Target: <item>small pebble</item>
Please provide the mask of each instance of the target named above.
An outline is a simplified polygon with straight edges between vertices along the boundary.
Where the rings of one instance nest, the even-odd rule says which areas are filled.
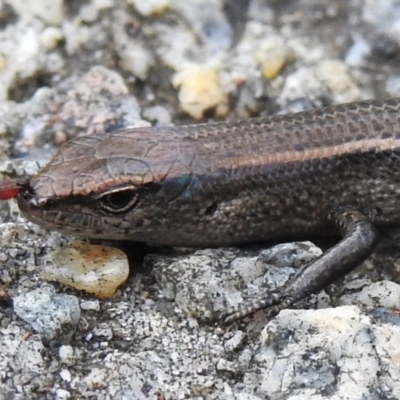
[[[170,7],[170,0],[145,0],[147,1],[139,0],[128,0],[128,3],[133,4],[137,11],[144,16],[147,16],[161,14],[165,11]]]
[[[391,97],[399,97],[400,95],[400,76],[398,75],[397,75],[389,78],[386,83],[386,90]]]
[[[227,20],[225,12],[223,11],[222,2],[213,0],[193,0],[189,1],[185,0],[172,0],[174,10],[183,15],[190,25],[191,28],[201,40],[205,44],[211,49],[215,51],[224,51],[230,47],[233,39],[233,34],[232,29]]]
[[[86,310],[99,311],[100,309],[100,304],[98,300],[92,300],[90,301],[82,301],[80,305],[82,310]]]
[[[50,50],[54,48],[63,40],[64,36],[64,35],[61,29],[54,27],[48,27],[44,29],[40,35],[39,39],[41,44],[46,48]]]
[[[235,373],[236,371],[234,363],[225,359],[221,358],[218,362],[216,366],[217,371],[222,372],[228,372]]]
[[[121,67],[126,71],[132,73],[136,77],[144,81],[147,77],[150,69],[153,64],[154,64],[154,60],[152,55],[149,50],[140,44],[129,41],[124,44],[118,51],[120,62]]]
[[[360,96],[360,91],[349,71],[345,63],[340,60],[336,60],[322,60],[317,66],[316,71],[316,75],[321,82],[331,91],[336,103],[344,103],[359,100]]]
[[[171,115],[168,109],[165,107],[158,105],[154,106],[153,106],[145,108],[142,113],[144,118],[151,121],[156,121],[158,125],[165,126],[167,126],[171,124],[172,120]]]
[[[216,117],[223,117],[229,112],[228,99],[221,86],[218,75],[216,70],[212,68],[202,67],[193,67],[179,73],[174,77],[173,84],[179,91],[178,97],[181,109],[197,120],[202,119],[206,111],[213,109]]]
[[[56,392],[56,400],[66,400],[71,398],[71,393],[66,390],[62,389],[57,389]]]
[[[371,54],[372,49],[370,44],[364,38],[360,36],[361,37],[357,37],[353,44],[349,49],[345,57],[345,63],[350,66],[355,67],[361,67],[365,66],[367,59]]]
[[[57,281],[74,288],[78,290],[82,290],[101,298],[108,298],[112,296],[120,285],[126,281],[129,273],[129,264],[126,255],[120,250],[112,247],[95,245],[90,245],[82,242],[74,241],[70,246],[57,250],[48,256],[48,263],[44,269],[43,275],[46,280],[53,281]]]
[[[62,345],[59,350],[59,357],[61,362],[65,364],[72,364],[75,358],[74,353],[72,346],[66,345]],[[65,379],[64,376],[63,379]]]
[[[9,2],[9,3],[17,13],[21,16],[31,16],[32,14],[40,18],[45,22],[50,24],[55,25],[61,24],[65,17],[64,14],[64,0],[37,0],[33,1],[19,0],[13,0]]]
[[[226,350],[226,351],[231,352],[237,349],[243,342],[246,336],[244,332],[242,331],[236,331],[233,337],[226,341],[224,346]]]
[[[17,315],[26,322],[37,332],[42,335],[44,339],[49,340],[59,337],[69,338],[75,331],[80,315],[79,301],[76,297],[69,295],[61,294],[63,295],[56,294],[49,288],[41,288],[16,297],[13,300],[14,310]]]
[[[264,77],[268,79],[272,79],[276,77],[283,69],[286,65],[294,61],[294,55],[292,51],[284,46],[275,43],[271,43],[270,45],[265,47],[257,53],[256,58],[261,68]]]

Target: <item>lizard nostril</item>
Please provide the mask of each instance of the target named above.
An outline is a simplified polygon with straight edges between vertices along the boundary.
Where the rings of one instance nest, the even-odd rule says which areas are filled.
[[[205,211],[205,215],[210,216],[214,215],[218,208],[218,204],[217,202],[213,202],[210,206],[207,207]]]

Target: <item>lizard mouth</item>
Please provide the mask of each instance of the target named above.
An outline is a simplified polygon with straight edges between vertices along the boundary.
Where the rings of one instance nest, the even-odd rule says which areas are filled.
[[[20,211],[24,217],[33,222],[36,222],[37,218],[40,219],[40,214],[41,216],[42,211],[39,206],[40,202],[37,197],[33,194],[29,185],[29,184],[22,186],[17,196],[17,201]]]
[[[29,181],[19,183],[19,187],[20,189],[17,195],[16,201],[17,199],[18,206],[23,217],[32,222],[41,226],[46,226],[45,210],[50,206],[51,202],[48,198],[40,197],[36,194]]]
[[[19,189],[20,187],[17,197],[18,204],[21,211],[27,212],[33,209],[42,208],[47,202],[47,198],[41,198],[37,196],[29,181],[18,183]]]
[[[22,186],[17,196],[17,202],[22,216],[31,222],[40,226],[45,229],[56,230],[61,232],[70,233],[67,227],[68,225],[64,223],[60,215],[64,215],[67,213],[63,213],[54,206],[55,204],[54,200],[44,197],[38,196],[28,182],[28,183]]]
[[[17,201],[20,212],[23,217],[32,222],[40,226],[44,227],[45,221],[43,218],[43,209],[35,205],[35,199],[30,197],[25,194],[19,193],[17,197]]]

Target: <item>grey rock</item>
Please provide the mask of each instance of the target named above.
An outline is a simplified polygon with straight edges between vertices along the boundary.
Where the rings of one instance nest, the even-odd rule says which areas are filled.
[[[384,32],[390,34],[394,38],[398,40],[398,36],[400,29],[398,22],[400,18],[400,3],[396,0],[382,0],[378,2],[371,0],[365,0],[365,6],[363,10],[363,18],[377,30],[380,32]]]
[[[321,254],[321,250],[309,242],[296,242],[276,246],[268,250],[252,251],[241,251],[234,249],[199,250],[191,254],[170,259],[163,257],[153,256],[147,257],[147,263],[154,268],[155,274],[166,298],[175,301],[180,310],[193,317],[208,320],[229,307],[238,306],[243,300],[243,295],[250,296],[259,295],[264,288],[274,289],[286,283],[295,274],[296,270],[306,265]]]
[[[50,340],[56,338],[62,338],[67,339],[71,337],[74,332],[79,321],[80,315],[79,301],[75,296],[54,294],[54,291],[48,288],[41,288],[16,297],[13,300],[14,311],[18,316],[31,325],[32,328],[41,335],[46,340]]]
[[[348,100],[394,96],[400,92],[398,79],[399,7],[398,0],[328,1],[307,0],[285,1],[248,0],[248,13],[227,14],[226,9],[244,2],[215,0],[199,1],[176,0],[78,1],[44,1],[5,0],[0,2],[0,179],[33,175],[61,143],[77,135],[143,124],[142,116],[156,124],[179,124],[191,122],[178,108],[177,91],[171,84],[175,74],[193,67],[216,69],[221,92],[229,99],[229,119],[271,114],[278,109],[294,111],[307,107]],[[313,248],[301,257],[302,244],[275,248],[267,251],[238,249],[203,250],[184,255],[148,257],[147,264],[154,270],[133,270],[130,278],[111,299],[92,304],[89,295],[74,291],[83,308],[74,340],[69,340],[76,321],[67,326],[66,338],[56,335],[49,345],[15,314],[6,297],[0,308],[0,399],[31,400],[96,398],[100,400],[125,399],[289,400],[379,400],[399,398],[399,347],[398,288],[387,282],[370,284],[398,277],[377,260],[373,269],[362,267],[323,292],[295,305],[308,311],[284,311],[268,322],[262,312],[224,329],[192,317],[212,316],[230,305],[239,305],[243,300],[286,284],[315,255]],[[20,218],[15,202],[0,203],[0,290],[12,299],[44,286],[40,273],[45,257],[71,240],[68,236],[46,231]],[[280,61],[269,50],[280,49],[289,56],[273,75],[267,75],[262,62]],[[362,307],[326,308],[346,303]],[[398,256],[388,266],[398,267]],[[282,256],[266,258],[265,254],[278,253]],[[260,345],[260,331],[266,327]],[[390,38],[387,48],[381,44]]]
[[[232,30],[222,10],[222,2],[219,0],[192,0],[190,3],[184,0],[172,0],[172,3],[175,9],[179,12],[187,19],[195,33],[200,37],[205,44],[214,50],[226,50],[230,45],[232,41]]]
[[[400,386],[396,383],[400,377],[396,361],[389,356],[400,341],[400,332],[398,327],[383,323],[377,323],[366,316],[355,306],[346,306],[333,309],[310,311],[297,311],[287,310],[282,312],[266,326],[260,337],[264,344],[259,348],[255,361],[259,367],[262,375],[261,387],[272,399],[289,398],[313,398],[321,393],[327,393],[320,399],[346,398],[351,399],[370,398],[372,387],[381,393],[381,399],[385,396],[396,398],[400,396]],[[336,393],[333,398],[329,393]]]
[[[340,304],[355,304],[360,303],[366,306],[377,308],[380,307],[384,307],[388,309],[393,309],[400,310],[400,285],[397,284],[391,281],[382,281],[378,282],[375,282],[363,287],[361,291],[351,294],[346,294],[340,297]]]

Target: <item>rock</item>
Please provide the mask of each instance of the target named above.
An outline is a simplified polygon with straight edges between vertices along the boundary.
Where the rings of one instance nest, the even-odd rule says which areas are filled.
[[[182,14],[198,37],[210,48],[215,51],[228,49],[233,39],[231,26],[229,24],[223,11],[223,3],[219,0],[191,0],[190,3],[185,0],[171,0],[174,9],[178,12]]]
[[[332,390],[339,399],[360,399],[371,394],[370,389],[385,386],[394,397],[400,396],[400,387],[392,382],[400,380],[400,372],[395,372],[397,361],[393,358],[389,359],[387,355],[396,353],[400,342],[400,330],[395,326],[383,323],[377,323],[362,314],[360,309],[354,306],[346,306],[333,309],[300,311],[284,310],[275,319],[268,323],[261,335],[262,345],[258,350],[254,360],[260,369],[262,377],[261,389],[274,400],[281,396],[288,398],[312,398]]]
[[[40,43],[48,49],[52,49],[56,47],[64,38],[64,34],[62,30],[58,28],[54,27],[49,27],[44,29],[40,35]]]
[[[285,311],[268,321],[262,311],[227,328],[192,318],[210,316],[235,304],[286,284],[320,250],[308,244],[260,250],[244,248],[169,252],[151,247],[144,266],[134,261],[131,278],[111,299],[95,300],[83,292],[75,292],[75,310],[78,299],[82,309],[77,330],[72,320],[49,344],[13,311],[11,299],[48,286],[39,275],[48,256],[61,247],[68,246],[72,238],[39,227],[20,218],[15,201],[0,203],[0,287],[6,290],[0,301],[0,398],[19,400],[94,398],[101,400],[156,399],[258,400],[263,399],[378,400],[399,398],[399,318],[397,310],[397,286],[377,280],[398,278],[398,255],[389,263],[374,262],[373,272],[365,265],[324,291],[296,304],[297,311]],[[148,124],[142,117],[156,124],[184,124],[194,117],[179,109],[178,89],[170,85],[174,75],[195,68],[213,72],[188,92],[197,103],[193,113],[206,123],[221,103],[229,120],[281,112],[293,112],[356,98],[398,97],[399,11],[398,0],[337,2],[303,1],[145,0],[34,1],[0,0],[0,177],[32,176],[62,142],[80,135]],[[260,344],[260,332],[267,325],[268,333],[264,344]],[[55,284],[59,295],[71,289]],[[352,307],[329,308],[348,302]]]
[[[201,119],[206,111],[210,110],[214,110],[214,114],[218,117],[222,117],[226,115],[228,111],[228,99],[221,86],[216,69],[202,67],[194,67],[183,71],[176,75],[173,80],[174,87],[179,88],[178,97],[181,109],[196,119]]]
[[[42,288],[27,293],[23,295],[18,296],[13,299],[14,310],[16,314],[26,322],[47,341],[57,338],[64,340],[69,340],[75,331],[80,315],[79,301],[76,297],[68,295],[59,295],[49,288]]]
[[[82,290],[101,298],[108,298],[114,295],[119,286],[125,282],[129,274],[129,264],[126,255],[120,250],[113,247],[87,244],[82,242],[74,241],[70,246],[61,248],[48,255],[47,260],[47,264],[43,271],[43,276],[46,280],[53,281],[57,281],[74,288],[78,290]]]
[[[388,79],[386,85],[386,90],[390,96],[395,97],[400,97],[400,76],[396,75],[397,76],[393,76]]]
[[[155,15],[163,13],[166,10],[170,7],[170,0],[148,0],[144,2],[145,1],[137,0],[128,0],[129,3],[133,4],[137,11],[141,14],[145,16]]]
[[[340,304],[353,304],[360,303],[370,307],[384,307],[388,309],[400,310],[400,285],[390,281],[373,282],[362,289],[360,292],[352,294],[346,294],[340,297]]]
[[[6,0],[14,9],[19,15],[28,17],[34,15],[40,18],[45,22],[57,25],[61,24],[64,19],[64,7],[63,0],[35,0],[35,3],[26,2],[23,0]]]
[[[321,254],[321,250],[308,242],[298,242],[275,246],[270,249],[251,252],[240,252],[236,249],[217,249],[199,250],[192,254],[178,257],[171,260],[164,257],[148,256],[145,263],[154,268],[157,280],[166,298],[174,301],[180,310],[193,317],[207,320],[223,311],[228,307],[235,307],[244,301],[243,297],[257,296],[261,295],[262,291],[274,289],[287,283],[297,270],[306,265]]]
[[[263,48],[258,51],[256,55],[256,58],[260,65],[263,75],[268,79],[272,79],[276,77],[288,64],[295,61],[295,56],[292,50],[283,43],[270,40],[263,44]]]
[[[397,0],[383,0],[379,2],[372,0],[366,0],[362,11],[362,15],[363,19],[376,29],[377,31],[386,33],[394,38],[399,42],[398,36],[400,32],[400,27],[399,23],[400,15],[400,11]]]

